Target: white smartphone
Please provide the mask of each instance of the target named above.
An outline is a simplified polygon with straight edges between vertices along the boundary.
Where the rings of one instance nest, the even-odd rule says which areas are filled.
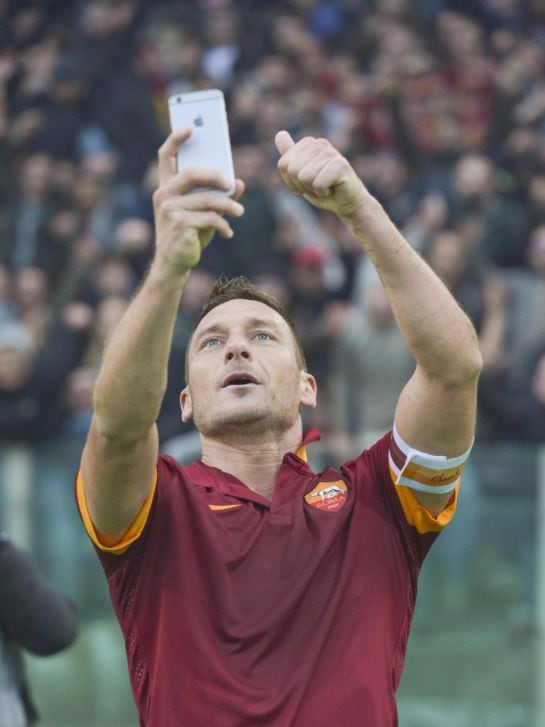
[[[235,192],[235,177],[224,97],[223,92],[217,88],[208,90],[179,94],[169,97],[169,112],[172,131],[187,126],[192,127],[192,136],[183,143],[178,154],[178,173],[190,167],[206,167],[216,169],[232,184],[228,192],[215,188],[197,188],[192,191],[212,190],[222,194],[231,195]]]

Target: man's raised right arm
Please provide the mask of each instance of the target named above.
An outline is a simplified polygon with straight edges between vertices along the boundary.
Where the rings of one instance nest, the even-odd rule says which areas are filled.
[[[150,495],[153,485],[158,449],[157,418],[167,384],[167,366],[174,325],[183,288],[191,269],[198,264],[203,250],[216,232],[227,238],[233,234],[224,214],[240,216],[244,209],[237,201],[243,192],[243,183],[238,179],[235,199],[213,192],[189,192],[196,187],[229,188],[229,183],[215,170],[193,169],[180,174],[176,173],[176,157],[179,147],[191,134],[190,128],[170,134],[159,151],[159,187],[153,197],[156,231],[156,250],[148,274],[107,344],[99,377],[95,387],[93,417],[81,462],[81,476],[87,509],[93,525],[100,535],[102,544],[111,545],[120,540]]]

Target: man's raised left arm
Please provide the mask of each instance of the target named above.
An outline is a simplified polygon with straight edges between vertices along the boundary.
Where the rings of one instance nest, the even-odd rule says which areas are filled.
[[[295,144],[287,132],[283,131],[276,135],[276,145],[281,155],[278,166],[284,180],[290,189],[318,208],[333,211],[353,231],[378,272],[386,291],[399,327],[417,362],[416,370],[401,393],[395,413],[395,424],[400,437],[411,449],[448,458],[457,458],[467,451],[473,440],[476,416],[477,384],[482,365],[482,360],[473,326],[445,286],[427,264],[403,237],[380,204],[368,191],[349,163],[327,140],[307,137]],[[432,488],[413,492],[418,501],[433,514],[440,513],[451,497],[453,492],[447,486],[436,491]]]

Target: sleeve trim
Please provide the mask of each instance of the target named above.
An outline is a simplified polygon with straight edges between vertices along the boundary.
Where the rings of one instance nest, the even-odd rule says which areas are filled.
[[[156,490],[158,476],[156,467],[151,491],[133,521],[129,526],[121,538],[115,543],[107,542],[107,538],[99,533],[92,521],[86,502],[81,469],[78,471],[76,482],[76,497],[78,506],[86,532],[95,546],[100,550],[104,552],[116,555],[122,555],[141,535],[147,522]]]
[[[435,516],[424,507],[417,499],[411,488],[401,485],[396,486],[395,489],[403,511],[406,520],[408,524],[414,526],[419,534],[423,534],[431,532],[439,532],[450,523],[456,510],[460,480],[457,480],[451,497],[441,512]],[[396,478],[394,473],[390,467],[390,475],[393,483],[395,483]]]

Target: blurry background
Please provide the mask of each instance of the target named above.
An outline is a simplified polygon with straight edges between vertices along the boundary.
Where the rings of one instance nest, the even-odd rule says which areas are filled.
[[[163,449],[188,462],[199,455],[195,434],[180,422],[177,399],[183,384],[184,351],[191,325],[217,274],[245,274],[284,300],[301,332],[311,370],[321,383],[320,406],[305,422],[322,428],[322,442],[313,447],[314,466],[345,461],[390,428],[396,398],[413,367],[377,278],[355,241],[335,218],[316,211],[284,189],[275,167],[274,132],[285,127],[298,139],[307,134],[327,137],[345,154],[409,240],[445,282],[476,325],[485,362],[475,454],[468,466],[456,519],[439,540],[423,569],[416,617],[399,698],[401,727],[543,727],[545,720],[545,486],[545,6],[542,0],[206,0],[190,2],[128,0],[0,1],[0,526],[32,554],[44,573],[77,601],[82,619],[81,638],[69,651],[50,659],[29,658],[26,664],[44,727],[133,727],[138,723],[128,688],[123,646],[98,562],[81,528],[72,497],[73,479],[91,414],[91,397],[104,343],[147,268],[153,249],[151,194],[156,184],[156,151],[168,131],[167,98],[173,93],[217,86],[225,91],[237,174],[246,181],[245,217],[232,222],[235,239],[212,244],[187,284],[174,337],[168,391],[159,423]]]

